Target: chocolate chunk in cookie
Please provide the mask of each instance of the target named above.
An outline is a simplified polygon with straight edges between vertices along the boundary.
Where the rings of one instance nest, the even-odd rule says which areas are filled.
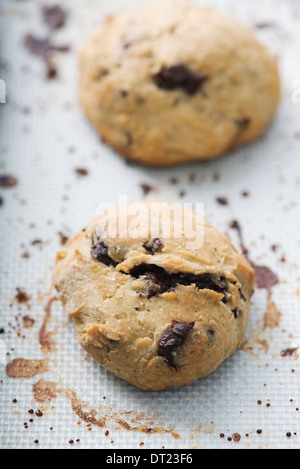
[[[161,71],[152,77],[159,88],[164,90],[171,91],[179,88],[183,89],[186,93],[190,95],[194,95],[201,87],[203,83],[207,78],[207,76],[203,74],[195,74],[188,68],[184,65],[177,65],[168,67],[166,66],[162,67]]]
[[[228,282],[223,274],[206,273],[198,274],[198,275],[190,273],[168,273],[161,267],[154,264],[139,263],[130,271],[130,275],[136,278],[144,276],[151,284],[148,293],[148,298],[168,291],[172,289],[175,289],[178,284],[187,286],[190,285],[195,284],[199,290],[206,289],[213,290],[224,295],[224,300],[228,292]]]
[[[94,259],[95,260],[101,262],[106,265],[115,267],[118,264],[109,256],[108,252],[108,248],[106,244],[102,241],[98,241],[92,248],[91,254]]]
[[[182,346],[190,331],[194,326],[194,322],[190,323],[185,323],[177,321],[173,321],[172,325],[163,333],[158,345],[157,351],[157,355],[165,357],[169,366],[176,367],[174,363],[174,352],[178,347]]]
[[[148,253],[153,255],[158,252],[161,252],[164,246],[162,240],[158,238],[157,238],[150,240],[143,245],[143,246],[146,250]]]

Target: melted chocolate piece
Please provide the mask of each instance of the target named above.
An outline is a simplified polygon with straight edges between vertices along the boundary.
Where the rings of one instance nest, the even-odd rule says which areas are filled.
[[[203,83],[208,77],[205,75],[199,75],[195,74],[188,69],[185,65],[178,65],[174,66],[169,66],[171,67],[164,66],[159,73],[153,76],[154,81],[158,87],[158,88],[169,91],[174,90],[179,88],[183,89],[186,93],[190,95],[194,95],[201,87]]]
[[[147,297],[150,298],[158,294],[161,294],[175,288],[179,284],[187,286],[190,285],[195,284],[198,289],[206,289],[213,290],[224,295],[222,301],[226,302],[226,297],[228,290],[228,284],[224,274],[205,273],[196,275],[189,273],[176,273],[168,274],[162,267],[152,264],[139,263],[130,271],[130,275],[136,278],[143,276],[149,281],[150,285]]]
[[[151,240],[150,240],[143,245],[143,246],[148,253],[153,255],[158,252],[161,252],[164,246],[162,241],[158,238],[156,238]]]
[[[166,358],[168,366],[176,367],[174,363],[174,352],[176,348],[182,346],[190,331],[194,327],[194,323],[184,323],[176,321],[173,321],[172,325],[163,333],[159,342],[157,350],[157,354]]]
[[[109,256],[108,252],[108,248],[106,244],[102,241],[98,241],[92,248],[91,254],[94,259],[108,266],[112,266],[114,267],[118,264]]]

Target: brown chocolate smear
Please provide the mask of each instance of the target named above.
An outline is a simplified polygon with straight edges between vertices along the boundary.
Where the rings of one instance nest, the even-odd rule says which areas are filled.
[[[130,411],[115,409],[107,404],[96,408],[91,407],[86,403],[81,401],[74,391],[61,387],[58,383],[41,379],[32,386],[34,397],[39,403],[49,402],[60,395],[64,396],[70,400],[72,409],[80,419],[88,424],[103,428],[103,427],[116,430],[124,429],[137,432],[146,433],[166,433],[178,439],[179,435],[174,432],[174,427],[168,429],[161,426],[159,422],[155,423],[154,417],[148,416],[143,413],[137,413]]]
[[[273,328],[278,327],[280,323],[280,319],[282,315],[282,314],[272,300],[272,295],[270,290],[268,290],[267,307],[267,308],[264,314],[264,324],[263,328]]]
[[[27,303],[30,299],[31,298],[25,291],[20,289],[21,288],[16,288],[17,292],[17,294],[15,296],[16,301],[19,303]]]
[[[52,399],[57,397],[60,392],[60,388],[58,386],[56,382],[49,381],[43,380],[45,379],[40,379],[38,382],[32,385],[32,388],[35,400],[40,403],[44,403],[47,401],[51,401]]]
[[[45,72],[46,78],[51,79],[57,77],[57,69],[52,60],[52,57],[55,52],[67,52],[71,48],[67,45],[63,45],[59,46],[52,43],[50,39],[46,38],[42,39],[36,37],[30,34],[27,34],[24,39],[24,44],[27,49],[34,55],[38,56],[44,60],[45,66]]]
[[[6,366],[6,376],[13,378],[30,378],[34,376],[48,371],[48,364],[45,359],[41,360],[36,360],[20,358],[16,358],[9,362]]]
[[[55,30],[60,28],[63,27],[66,21],[67,17],[67,12],[58,5],[54,5],[52,6],[43,6],[42,9],[42,13],[44,21],[52,30]]]
[[[52,333],[47,330],[47,326],[51,316],[51,307],[53,302],[57,300],[57,297],[53,297],[48,300],[48,301],[45,308],[45,314],[44,319],[39,331],[39,342],[44,352],[53,352],[55,348],[55,343],[53,339],[52,338]]]
[[[163,333],[160,340],[158,345],[157,354],[166,358],[168,365],[176,368],[176,365],[174,363],[174,353],[177,348],[182,346],[187,337],[191,330],[194,326],[194,323],[185,323],[177,321],[173,321],[172,325]]]
[[[264,314],[264,324],[263,328],[271,328],[278,327],[280,323],[280,319],[282,314],[272,300],[272,287],[279,283],[279,279],[276,273],[273,272],[269,267],[262,265],[258,265],[253,262],[249,259],[249,253],[248,249],[244,245],[241,227],[237,220],[233,220],[229,225],[229,226],[237,231],[239,239],[241,251],[247,258],[251,265],[255,273],[255,283],[257,288],[262,289],[266,289],[268,293],[267,300],[267,308]]]
[[[207,78],[207,76],[203,74],[195,74],[188,68],[184,65],[176,65],[174,66],[163,66],[159,73],[158,73],[153,76],[154,81],[158,88],[165,90],[170,91],[177,89],[183,89],[186,93],[190,95],[194,95],[202,86],[204,82]]]
[[[29,316],[28,315],[24,315],[22,319],[23,319],[23,324],[25,328],[29,328],[33,326],[35,324],[35,320]]]
[[[257,288],[270,290],[273,286],[279,282],[279,278],[269,267],[265,266],[257,265],[249,259],[249,250],[245,247],[242,234],[241,226],[237,220],[233,220],[229,225],[229,226],[237,231],[239,239],[241,251],[249,261],[255,273],[256,279],[256,284]]]
[[[136,278],[143,277],[149,281],[149,286],[148,299],[158,294],[161,294],[170,290],[175,289],[178,284],[187,286],[195,284],[198,289],[206,289],[213,290],[224,295],[223,301],[226,301],[226,296],[228,292],[228,284],[224,274],[204,273],[196,275],[191,273],[168,273],[161,267],[154,264],[139,263],[130,271],[130,275]]]
[[[71,48],[67,45],[60,45],[62,46],[55,45],[47,38],[41,39],[36,37],[31,34],[27,34],[24,39],[24,44],[27,49],[34,55],[39,56],[43,58],[48,58],[54,52],[66,52]]]
[[[1,176],[0,174],[0,187],[3,188],[8,188],[12,187],[16,185],[18,181],[17,180],[14,176],[6,174],[2,174]]]
[[[252,261],[251,264],[255,272],[256,280],[256,286],[261,289],[265,289],[269,290],[275,285],[279,282],[278,276],[269,268],[266,266],[255,265]]]
[[[289,348],[288,348],[281,350],[281,354],[280,352],[281,357],[291,356],[296,359],[298,358],[298,347],[291,347]]]

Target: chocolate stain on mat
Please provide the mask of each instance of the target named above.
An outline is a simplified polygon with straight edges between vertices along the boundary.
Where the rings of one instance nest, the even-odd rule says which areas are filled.
[[[46,25],[52,30],[61,29],[59,28],[63,27],[66,21],[68,16],[67,11],[62,8],[60,5],[47,6],[46,5],[42,7],[42,13],[43,19]]]
[[[292,356],[292,357],[295,361],[297,360],[299,355],[298,356],[298,351],[299,347],[288,347],[290,348],[283,349],[280,354],[282,358],[283,357]]]
[[[152,433],[169,434],[176,439],[181,438],[178,434],[174,432],[174,426],[169,429],[163,427],[158,423],[156,424],[154,418],[142,413],[136,413],[132,411],[120,410],[116,410],[108,404],[94,408],[79,399],[76,393],[72,390],[63,388],[56,382],[41,379],[31,386],[36,402],[43,403],[49,402],[60,395],[64,396],[70,400],[72,409],[81,420],[90,425],[94,425],[98,427],[117,430],[124,429],[130,431],[145,433]]]
[[[27,359],[19,357],[7,363],[5,371],[7,376],[11,378],[30,378],[48,371],[48,362],[46,358],[42,359]],[[51,304],[58,299],[55,297],[51,297],[48,301],[45,308],[45,316],[42,325],[39,330],[38,338],[43,351],[46,352],[53,352],[55,349],[55,343],[52,337],[52,333],[47,330],[47,325],[51,316]],[[28,316],[24,316],[23,321],[24,327],[32,327],[35,321]],[[23,303],[28,301],[27,295],[19,289],[17,289],[21,299],[19,302]],[[23,295],[27,296],[24,300]]]
[[[64,53],[70,50],[70,45],[57,45],[53,43],[51,35],[48,33],[47,37],[43,38],[39,38],[32,34],[27,34],[24,39],[24,45],[30,53],[39,57],[44,61],[46,71],[45,75],[47,79],[54,79],[57,75],[57,68],[53,60],[54,53]],[[42,18],[44,22],[48,27],[51,33],[60,28],[64,25],[67,19],[67,12],[58,5],[52,6],[44,6],[42,9]]]
[[[271,328],[278,327],[280,323],[280,319],[282,314],[279,310],[275,304],[272,299],[272,287],[279,283],[279,279],[276,273],[273,272],[269,267],[262,265],[258,265],[253,262],[249,257],[249,252],[248,248],[244,244],[241,226],[237,220],[233,220],[229,225],[229,226],[237,231],[238,236],[241,250],[244,255],[250,263],[255,273],[255,284],[258,289],[267,289],[267,308],[264,314],[264,324],[263,328]]]
[[[46,78],[51,79],[57,77],[57,69],[53,62],[53,54],[56,52],[62,52],[60,53],[68,52],[70,49],[69,45],[57,45],[53,44],[49,38],[39,38],[31,34],[27,34],[24,39],[24,44],[30,53],[39,57],[44,61],[46,72]]]
[[[45,314],[44,319],[39,331],[39,342],[44,352],[53,352],[55,349],[55,343],[52,337],[53,333],[48,331],[47,326],[51,316],[51,308],[53,301],[57,301],[57,297],[53,297],[48,300],[48,301],[45,308]]]
[[[34,359],[15,358],[6,365],[5,371],[7,376],[11,378],[30,378],[42,373],[48,371],[48,364],[47,360],[43,359],[34,360]]]
[[[19,303],[27,303],[30,299],[31,297],[23,290],[19,288],[16,288],[17,292],[15,296],[15,300]]]

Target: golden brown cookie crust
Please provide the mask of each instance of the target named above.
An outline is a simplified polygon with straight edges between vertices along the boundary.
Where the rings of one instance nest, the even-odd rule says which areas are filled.
[[[87,117],[105,141],[117,150],[120,154],[137,160],[147,165],[164,166],[217,157],[240,145],[257,138],[265,129],[275,114],[279,101],[280,87],[277,63],[264,46],[256,40],[253,34],[230,17],[208,8],[179,1],[175,2],[159,2],[110,17],[89,37],[80,52],[80,102]]]
[[[109,223],[116,214],[115,207],[96,217],[87,228],[70,239],[62,251],[58,252],[53,278],[53,284],[66,311],[73,321],[79,343],[96,361],[121,378],[143,389],[158,390],[185,385],[212,372],[240,345],[245,333],[251,296],[254,288],[254,273],[247,259],[233,247],[226,236],[220,233],[204,219],[188,208],[182,210],[192,216],[197,232],[204,231],[204,242],[197,247],[187,248],[188,235],[186,230],[179,239],[165,238],[162,233],[154,239],[149,236],[133,238],[123,238],[123,228],[130,220],[128,212],[133,203],[118,207],[118,219],[123,227],[112,237]],[[138,201],[148,211],[153,201]],[[162,207],[171,204],[156,201],[159,214]],[[141,222],[139,213],[134,221]],[[174,223],[178,225],[178,218],[174,218]]]

